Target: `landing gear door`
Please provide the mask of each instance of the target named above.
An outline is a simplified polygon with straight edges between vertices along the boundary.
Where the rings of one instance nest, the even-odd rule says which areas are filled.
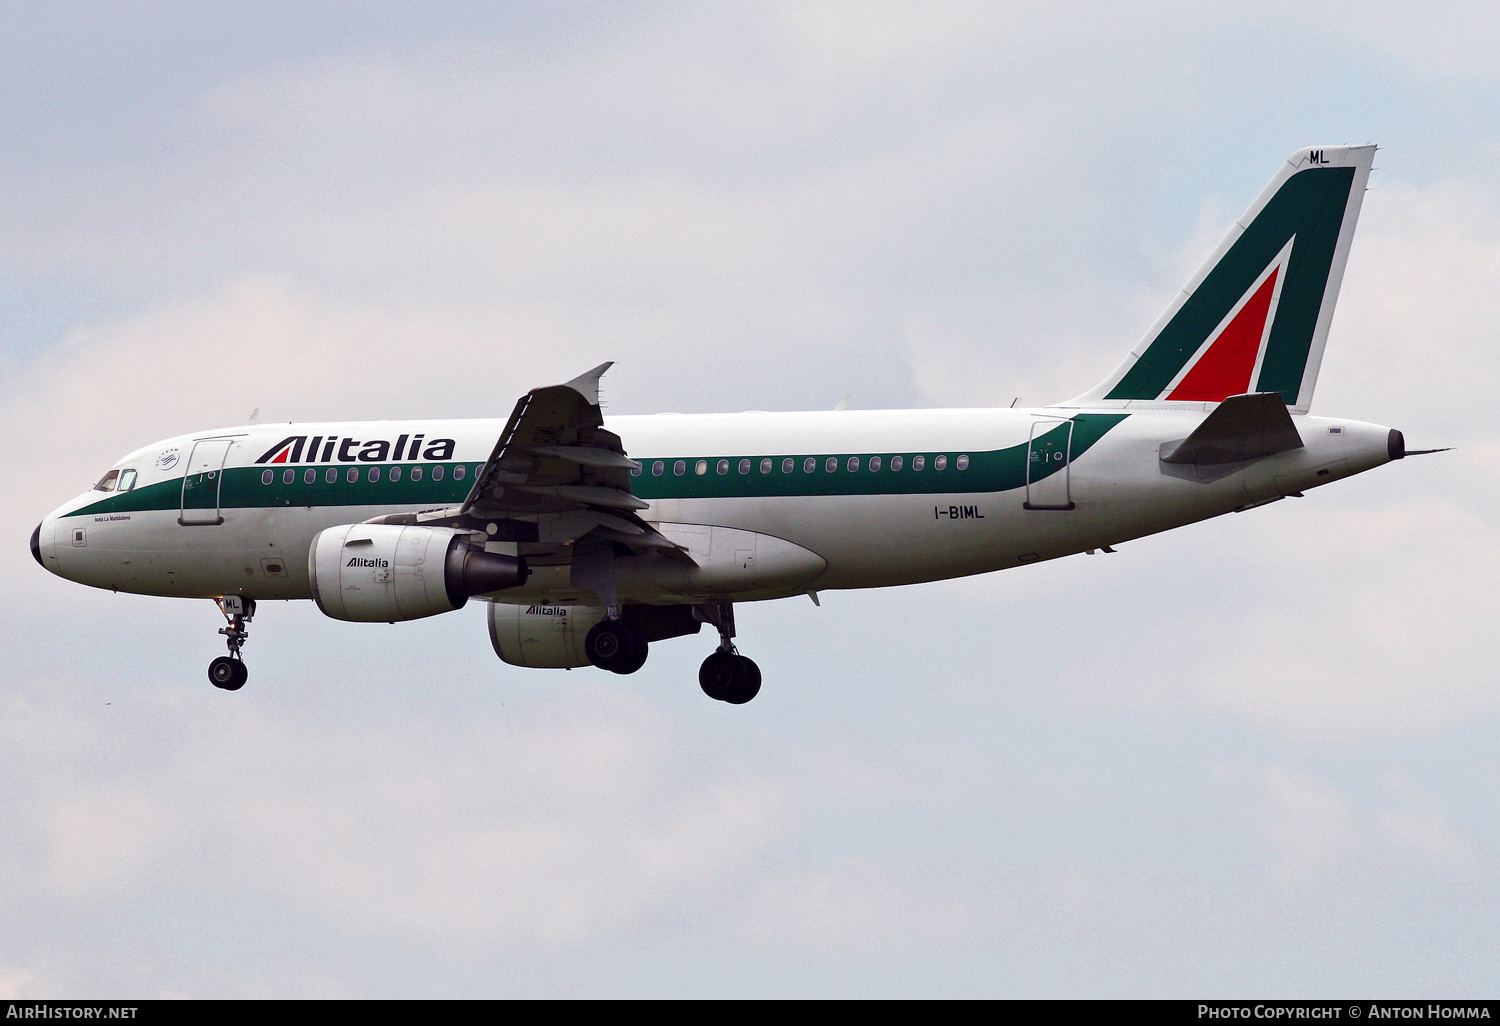
[[[1026,496],[1024,508],[1028,510],[1070,510],[1076,508],[1071,500],[1070,480],[1071,441],[1073,426],[1072,420],[1046,418],[1037,420],[1032,424],[1027,463]]]
[[[221,524],[220,499],[224,463],[234,440],[226,438],[200,440],[195,442],[187,463],[183,480],[179,524],[186,526]]]

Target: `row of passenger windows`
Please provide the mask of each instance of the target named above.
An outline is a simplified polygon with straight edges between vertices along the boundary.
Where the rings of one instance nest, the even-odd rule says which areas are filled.
[[[863,465],[869,472],[879,472],[888,467],[890,472],[901,472],[908,464],[903,455],[890,456],[888,461],[877,455],[862,461],[860,456],[849,456],[842,466],[849,473],[859,473]],[[821,462],[817,457],[806,457],[801,462],[801,472],[808,474],[817,473]],[[780,460],[780,473],[795,474],[798,468],[798,459],[787,457]],[[821,461],[824,473],[837,473],[840,468],[840,458],[831,456]],[[764,475],[772,474],[777,467],[774,458],[760,458],[758,471]],[[910,469],[914,472],[924,471],[928,463],[925,455],[916,455],[910,458]],[[752,459],[744,458],[738,460],[736,469],[740,475],[749,475],[756,464]],[[933,457],[931,464],[934,471],[945,471],[949,464],[949,456],[941,454]],[[707,475],[710,463],[708,459],[699,459],[692,465],[695,475]],[[971,458],[965,454],[956,456],[954,467],[960,471],[968,470]],[[672,465],[672,473],[678,477],[687,473],[688,461],[676,460]],[[730,474],[731,459],[718,459],[715,468],[719,475]],[[662,476],[666,471],[666,461],[654,461],[649,469],[653,476]],[[632,476],[641,476],[643,469],[632,470]]]
[[[441,465],[434,465],[428,472],[421,466],[414,466],[405,471],[402,466],[393,466],[385,470],[379,466],[363,468],[364,479],[369,482],[379,482],[384,474],[385,479],[394,482],[402,480],[404,472],[411,481],[421,481],[428,475],[432,481],[443,481],[446,469]],[[357,467],[350,467],[345,470],[335,467],[329,467],[322,471],[323,482],[330,484],[337,483],[341,475],[347,483],[356,483],[361,479],[362,469]],[[306,484],[318,483],[320,473],[317,468],[307,468],[301,472],[301,481]],[[289,467],[281,472],[281,483],[289,485],[298,481],[298,470]],[[465,465],[456,465],[451,470],[452,478],[457,481],[463,481],[469,472]],[[262,485],[271,485],[276,479],[276,471],[268,469],[261,474]],[[476,464],[475,473],[480,468]]]

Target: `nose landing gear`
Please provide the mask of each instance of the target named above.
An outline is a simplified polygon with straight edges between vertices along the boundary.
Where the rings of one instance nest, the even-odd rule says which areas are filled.
[[[735,632],[732,602],[697,605],[693,609],[698,618],[715,626],[721,635],[719,649],[708,656],[701,665],[699,674],[700,688],[711,698],[731,704],[745,704],[755,698],[761,688],[761,671],[754,661],[738,653],[732,642]]]
[[[233,691],[242,688],[248,679],[248,671],[241,657],[241,650],[249,636],[245,626],[253,617],[255,610],[255,600],[236,595],[226,595],[215,601],[229,624],[217,632],[226,637],[230,655],[218,657],[211,662],[208,671],[209,682],[220,689]]]

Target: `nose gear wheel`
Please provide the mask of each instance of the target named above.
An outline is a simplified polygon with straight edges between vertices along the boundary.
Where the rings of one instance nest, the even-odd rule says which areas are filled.
[[[220,656],[213,660],[209,666],[208,675],[210,681],[214,686],[224,690],[238,690],[243,687],[248,678],[248,669],[241,660],[227,656]]]

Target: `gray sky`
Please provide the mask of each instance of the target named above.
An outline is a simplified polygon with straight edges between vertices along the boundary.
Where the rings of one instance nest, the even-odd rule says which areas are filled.
[[[0,8],[0,527],[0,654],[0,996],[1485,996],[1500,982],[1500,695],[1496,297],[1500,295],[1499,17],[1469,4],[1193,4],[304,4],[7,4]],[[639,675],[518,670],[493,658],[478,607],[399,627],[334,623],[307,603],[265,606],[253,625],[246,690],[218,693],[202,673],[222,646],[212,605],[97,593],[43,574],[25,549],[34,523],[127,451],[169,434],[261,419],[506,415],[519,394],[613,358],[604,389],[611,413],[863,408],[1045,404],[1080,393],[1111,370],[1290,151],[1304,145],[1370,142],[1379,153],[1312,412],[1396,425],[1414,447],[1459,446],[1261,509],[1085,556],[970,580],[740,608],[740,641],[767,678],[761,697],[741,709],[707,701],[695,684],[707,637],[662,643]]]

